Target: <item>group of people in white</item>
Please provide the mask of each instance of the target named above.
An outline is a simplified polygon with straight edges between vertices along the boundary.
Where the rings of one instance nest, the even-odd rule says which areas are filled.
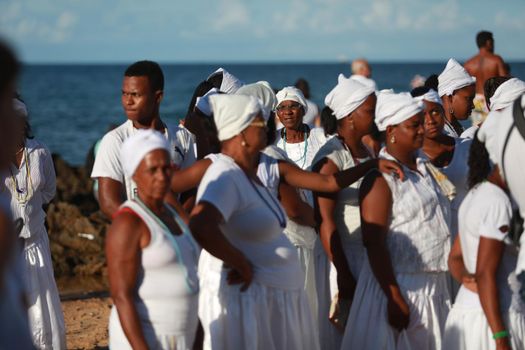
[[[122,87],[122,104],[128,120],[102,138],[91,176],[97,179],[100,210],[113,219],[105,241],[111,297],[114,303],[109,322],[109,346],[114,349],[275,349],[525,349],[525,308],[522,285],[525,281],[525,257],[519,258],[519,213],[525,217],[525,196],[522,176],[525,172],[524,131],[525,82],[515,78],[497,79],[485,93],[490,113],[484,122],[465,131],[460,121],[467,119],[473,107],[475,81],[458,62],[451,58],[439,76],[437,87],[420,87],[408,92],[380,91],[362,79],[339,75],[325,99],[323,129],[303,123],[309,104],[299,88],[288,86],[275,93],[267,81],[245,84],[222,67],[201,82],[195,91],[183,125],[171,126],[161,119],[159,111],[165,82],[159,64],[149,61],[138,61],[125,70]],[[3,180],[7,201],[4,211],[25,222],[18,233],[23,249],[23,260],[4,261],[4,282],[23,277],[28,294],[30,336],[38,349],[65,348],[64,323],[52,270],[43,206],[53,198],[55,177],[49,151],[32,137],[23,101],[10,97],[2,106],[3,113],[11,113],[16,124],[1,118],[4,129],[12,132],[12,153],[0,159],[7,176]],[[12,298],[0,298],[0,320],[7,321],[6,310],[15,309]],[[18,333],[0,329],[5,342],[24,334],[23,326]],[[17,283],[3,283],[2,295],[17,295],[7,287]],[[2,86],[2,97],[11,86]]]

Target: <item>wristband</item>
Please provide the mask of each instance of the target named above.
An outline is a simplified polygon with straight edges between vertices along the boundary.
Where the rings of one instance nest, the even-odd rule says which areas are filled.
[[[496,340],[502,338],[509,337],[509,333],[505,330],[502,331],[498,332],[497,332],[493,334],[493,339]]]

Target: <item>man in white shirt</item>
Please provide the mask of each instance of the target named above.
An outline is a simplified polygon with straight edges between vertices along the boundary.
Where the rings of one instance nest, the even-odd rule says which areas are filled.
[[[132,179],[125,176],[120,157],[120,149],[124,140],[135,133],[137,129],[154,129],[164,134],[170,144],[171,154],[174,165],[181,167],[187,167],[195,161],[194,142],[193,135],[183,127],[171,127],[165,124],[160,118],[159,109],[163,96],[164,78],[162,70],[157,63],[150,61],[139,61],[128,67],[124,74],[121,102],[128,120],[104,136],[95,160],[91,177],[97,178],[99,183],[98,192],[99,202],[101,210],[109,217],[115,212],[126,199],[134,198],[136,191],[136,186]]]

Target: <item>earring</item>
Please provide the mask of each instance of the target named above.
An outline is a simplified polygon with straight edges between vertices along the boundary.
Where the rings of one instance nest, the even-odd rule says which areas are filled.
[[[394,135],[393,134],[390,140],[390,141],[392,144],[396,143],[396,140]]]
[[[452,116],[454,116],[454,110],[451,108],[449,108],[449,114]]]
[[[247,145],[247,143],[243,140],[242,139],[241,145],[242,147],[246,147]]]

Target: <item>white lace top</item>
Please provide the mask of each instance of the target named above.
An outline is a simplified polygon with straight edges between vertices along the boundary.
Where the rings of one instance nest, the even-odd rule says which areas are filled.
[[[394,271],[398,273],[441,272],[448,270],[447,261],[450,250],[450,233],[449,229],[450,217],[450,205],[448,200],[441,192],[436,182],[427,170],[425,165],[427,161],[423,158],[417,157],[417,172],[403,166],[405,177],[404,181],[395,178],[389,174],[382,174],[392,192],[392,206],[389,230],[387,237],[387,244]],[[395,160],[383,147],[380,153],[380,158]]]

